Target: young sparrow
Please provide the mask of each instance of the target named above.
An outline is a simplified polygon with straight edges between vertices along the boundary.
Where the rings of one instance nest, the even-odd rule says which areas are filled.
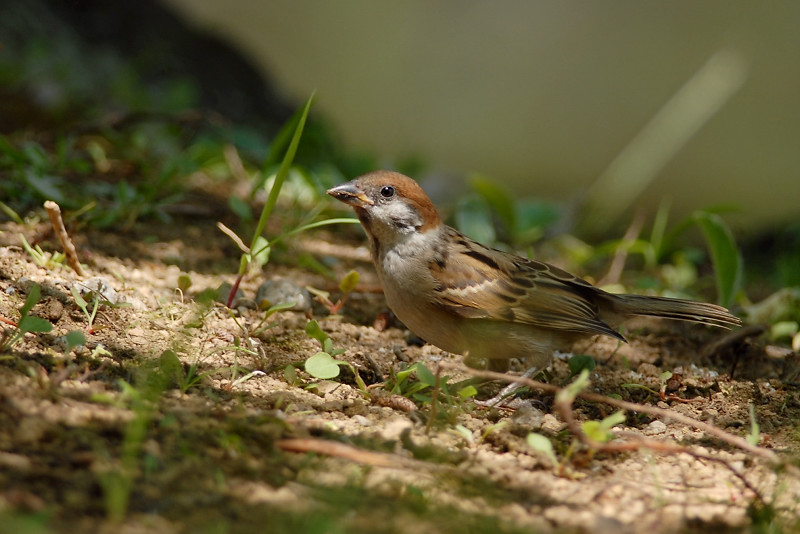
[[[548,364],[555,350],[568,350],[579,337],[602,334],[626,341],[615,329],[628,316],[645,315],[690,321],[721,327],[740,325],[740,320],[721,306],[693,301],[647,296],[610,294],[554,266],[483,246],[443,223],[429,198],[414,180],[396,172],[375,171],[328,190],[328,194],[353,207],[368,236],[373,260],[389,306],[400,320],[419,337],[446,351],[494,361],[521,358],[539,370]]]

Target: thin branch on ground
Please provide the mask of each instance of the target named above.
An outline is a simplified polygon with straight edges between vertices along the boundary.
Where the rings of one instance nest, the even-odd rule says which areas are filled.
[[[715,426],[684,415],[676,412],[652,406],[616,399],[603,395],[584,391],[579,393],[579,397],[589,401],[607,404],[622,409],[634,412],[645,413],[666,421],[675,421],[705,432],[710,435],[715,437],[726,443],[769,461],[773,463],[779,463],[779,458],[775,453],[767,449],[751,444],[741,437],[726,432]],[[461,364],[446,362],[440,362],[440,366],[459,371],[475,376],[492,380],[498,380],[506,382],[518,382],[529,387],[554,395],[564,388],[522,377],[489,371],[471,369]],[[569,426],[569,421],[565,421]]]
[[[359,448],[339,442],[314,438],[289,438],[276,441],[277,448],[287,452],[306,453],[313,453],[340,458],[375,467],[399,468],[421,470],[420,472],[429,472],[433,469],[444,471],[452,470],[452,466],[442,465],[433,465],[427,462],[404,457],[396,454],[376,452]]]
[[[55,202],[48,200],[43,204],[50,218],[52,226],[64,250],[65,256],[69,265],[75,272],[79,276],[83,276],[84,274],[73,243],[67,232],[61,216],[60,206]]]

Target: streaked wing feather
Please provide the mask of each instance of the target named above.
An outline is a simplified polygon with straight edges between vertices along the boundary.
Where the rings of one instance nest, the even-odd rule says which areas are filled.
[[[441,283],[436,292],[439,303],[454,313],[466,318],[480,318],[528,324],[539,327],[589,333],[600,333],[620,338],[620,334],[598,318],[596,306],[584,296],[595,289],[587,283],[565,272],[541,262],[526,260],[495,250],[489,249],[456,233],[454,237],[463,249],[460,253],[449,255],[446,266],[436,273]]]

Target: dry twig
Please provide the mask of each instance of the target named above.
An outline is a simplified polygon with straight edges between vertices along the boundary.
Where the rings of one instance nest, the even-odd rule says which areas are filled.
[[[733,446],[774,463],[778,462],[778,456],[771,451],[751,444],[741,437],[726,432],[715,426],[684,415],[676,412],[656,407],[617,399],[594,393],[584,391],[579,393],[578,396],[588,401],[602,403],[633,412],[646,413],[667,421],[675,421],[705,432]],[[533,380],[528,378],[508,375],[501,373],[471,369],[461,364],[446,362],[440,362],[440,366],[461,371],[471,375],[494,380],[499,380],[507,382],[518,382],[529,387],[554,395],[563,389],[557,386]],[[565,419],[565,423],[569,425],[569,421]]]
[[[68,264],[79,276],[83,276],[84,274],[78,258],[76,250],[67,232],[61,216],[61,211],[59,206],[56,202],[48,200],[44,203],[44,207],[48,213],[55,233],[58,237],[64,251]]]

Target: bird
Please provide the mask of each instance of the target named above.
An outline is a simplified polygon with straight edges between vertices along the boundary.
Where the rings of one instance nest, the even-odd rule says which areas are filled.
[[[372,259],[389,308],[406,327],[422,339],[448,352],[488,361],[490,368],[503,369],[511,358],[522,359],[531,369],[547,367],[556,351],[568,352],[575,342],[583,338],[600,334],[626,342],[618,327],[629,317],[641,315],[668,318],[727,328],[740,325],[741,321],[722,306],[682,299],[607,292],[568,272],[550,264],[488,247],[469,238],[443,222],[434,205],[420,185],[413,179],[394,171],[378,170],[329,189],[327,194],[353,208],[368,238]]]

